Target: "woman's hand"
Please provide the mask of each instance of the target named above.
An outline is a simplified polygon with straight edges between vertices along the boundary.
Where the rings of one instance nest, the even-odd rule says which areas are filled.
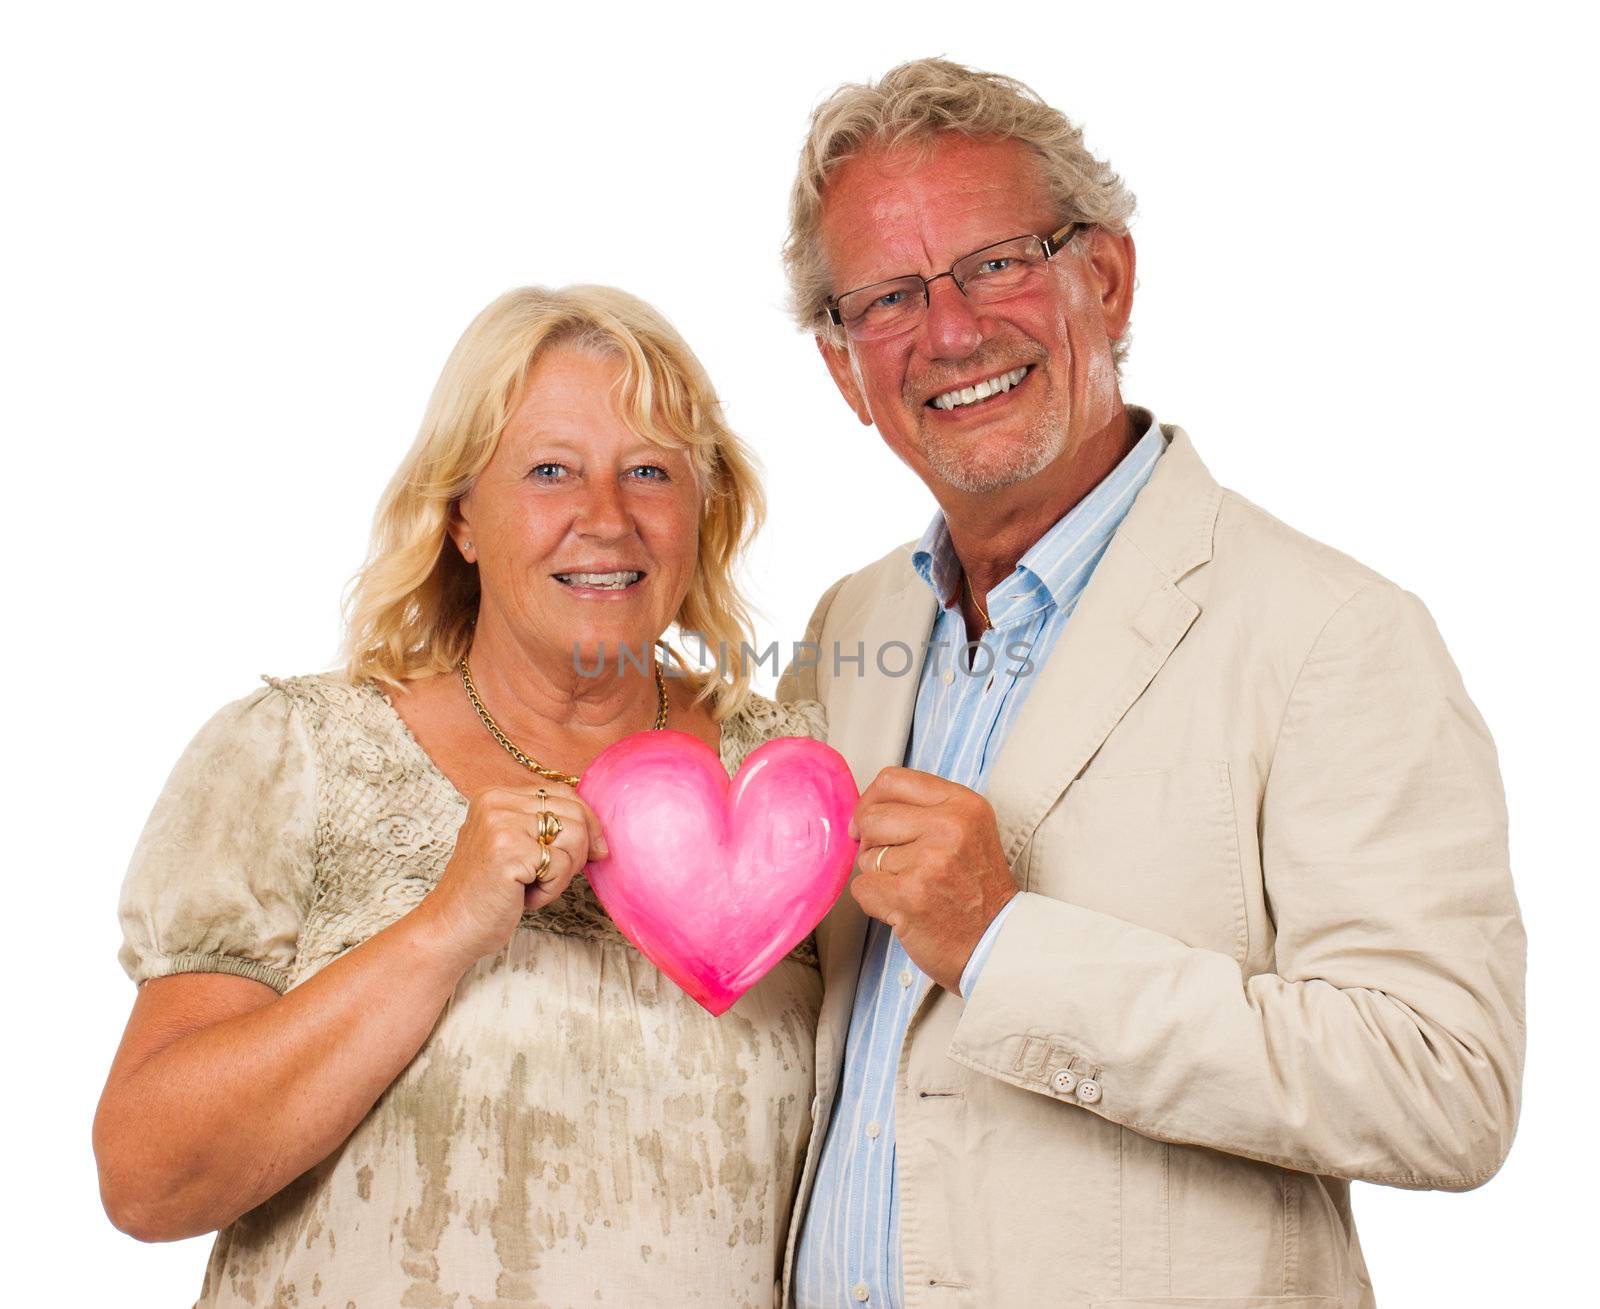
[[[445,948],[470,965],[480,958],[503,948],[524,912],[539,909],[558,898],[592,854],[599,859],[608,854],[596,815],[570,786],[546,780],[544,801],[538,798],[539,784],[510,788],[489,788],[472,798],[452,855],[437,885],[414,912],[430,914]],[[562,828],[550,846],[541,848],[537,835],[541,809],[554,814]],[[548,848],[550,860],[542,881],[536,879],[542,848]]]

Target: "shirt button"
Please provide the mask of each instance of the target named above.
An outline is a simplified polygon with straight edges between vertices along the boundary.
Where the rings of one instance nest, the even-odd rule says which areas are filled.
[[[1100,1084],[1092,1079],[1085,1078],[1078,1083],[1076,1092],[1077,1096],[1082,1102],[1091,1104],[1099,1101],[1102,1095]]]
[[[870,1139],[877,1139],[881,1132],[881,1125],[875,1120],[866,1124],[865,1131],[866,1136]]]
[[[909,987],[914,980],[912,972],[908,969],[902,969],[898,977],[899,982],[902,987]]]
[[[948,685],[953,683],[955,674],[953,669],[947,669],[943,676],[943,681]]]
[[[1072,1094],[1079,1085],[1078,1077],[1069,1069],[1064,1068],[1052,1073],[1051,1084],[1054,1090],[1065,1095]]]
[[[869,1290],[866,1284],[863,1282],[857,1284],[853,1289],[854,1298],[859,1302],[866,1302],[869,1297]]]

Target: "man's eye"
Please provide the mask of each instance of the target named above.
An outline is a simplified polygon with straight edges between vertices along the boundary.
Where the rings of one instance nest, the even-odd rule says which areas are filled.
[[[978,270],[980,275],[999,273],[1008,270],[1016,260],[1012,257],[1005,256],[984,260]]]
[[[903,289],[898,289],[879,296],[872,300],[868,307],[869,311],[894,309],[903,304],[908,293]]]

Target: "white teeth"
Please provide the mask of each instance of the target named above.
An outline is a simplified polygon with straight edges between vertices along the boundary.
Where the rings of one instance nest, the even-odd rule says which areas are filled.
[[[1026,377],[1027,367],[1021,367],[968,387],[954,389],[935,397],[932,403],[941,410],[948,410],[958,406],[970,404],[1008,390]]]
[[[623,589],[637,581],[644,575],[640,572],[629,571],[609,573],[573,573],[556,575],[557,579],[565,583],[595,589]]]

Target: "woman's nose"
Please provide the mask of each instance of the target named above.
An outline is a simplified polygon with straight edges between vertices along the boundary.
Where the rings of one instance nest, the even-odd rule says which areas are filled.
[[[575,528],[580,535],[606,540],[614,540],[628,535],[632,529],[632,522],[619,487],[613,479],[601,478],[586,483],[579,505]]]

